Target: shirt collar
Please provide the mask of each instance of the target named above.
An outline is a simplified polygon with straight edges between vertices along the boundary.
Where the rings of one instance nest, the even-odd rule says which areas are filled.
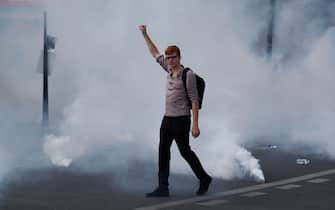
[[[177,77],[180,77],[181,76],[184,69],[184,67],[185,66],[181,65],[181,69],[177,72]],[[172,73],[173,74],[171,70],[169,74],[170,76],[171,77],[172,77]]]

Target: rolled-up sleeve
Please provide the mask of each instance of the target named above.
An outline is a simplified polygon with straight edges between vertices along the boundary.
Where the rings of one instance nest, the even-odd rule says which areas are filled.
[[[188,71],[187,74],[187,78],[186,82],[187,88],[187,93],[191,102],[193,103],[197,103],[198,105],[199,99],[196,83],[196,78],[195,74],[191,71]]]
[[[163,55],[161,55],[157,57],[156,60],[162,67],[167,73],[168,71],[168,67],[166,63],[165,58]]]

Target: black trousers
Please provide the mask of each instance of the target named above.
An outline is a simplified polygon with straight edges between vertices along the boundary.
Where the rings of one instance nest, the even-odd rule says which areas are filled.
[[[208,175],[203,168],[198,158],[195,153],[191,149],[189,142],[189,137],[191,121],[190,116],[170,117],[164,116],[160,129],[159,157],[159,170],[158,174],[159,178],[159,186],[164,187],[168,187],[168,180],[170,169],[170,148],[174,139],[183,158],[187,161],[197,178],[201,180],[204,178],[208,177]]]

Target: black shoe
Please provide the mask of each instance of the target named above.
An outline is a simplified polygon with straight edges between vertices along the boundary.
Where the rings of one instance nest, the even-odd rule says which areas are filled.
[[[169,189],[167,188],[161,187],[157,187],[154,191],[146,194],[146,197],[169,197]]]
[[[204,195],[208,190],[210,183],[212,182],[212,178],[209,176],[200,181],[200,183],[198,191],[195,193],[200,196],[200,195]]]

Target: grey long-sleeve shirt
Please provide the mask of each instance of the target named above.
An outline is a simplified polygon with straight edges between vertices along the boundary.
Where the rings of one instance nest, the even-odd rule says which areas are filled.
[[[190,110],[191,108],[188,101],[182,79],[182,71],[178,72],[176,78],[172,78],[172,72],[168,68],[163,55],[160,55],[157,59],[157,61],[163,68],[167,73],[166,93],[165,110],[165,116],[169,116],[173,117],[180,116],[190,115]],[[198,93],[196,86],[196,79],[195,75],[191,69],[187,73],[186,85],[189,98],[192,102],[198,103],[199,100]]]

